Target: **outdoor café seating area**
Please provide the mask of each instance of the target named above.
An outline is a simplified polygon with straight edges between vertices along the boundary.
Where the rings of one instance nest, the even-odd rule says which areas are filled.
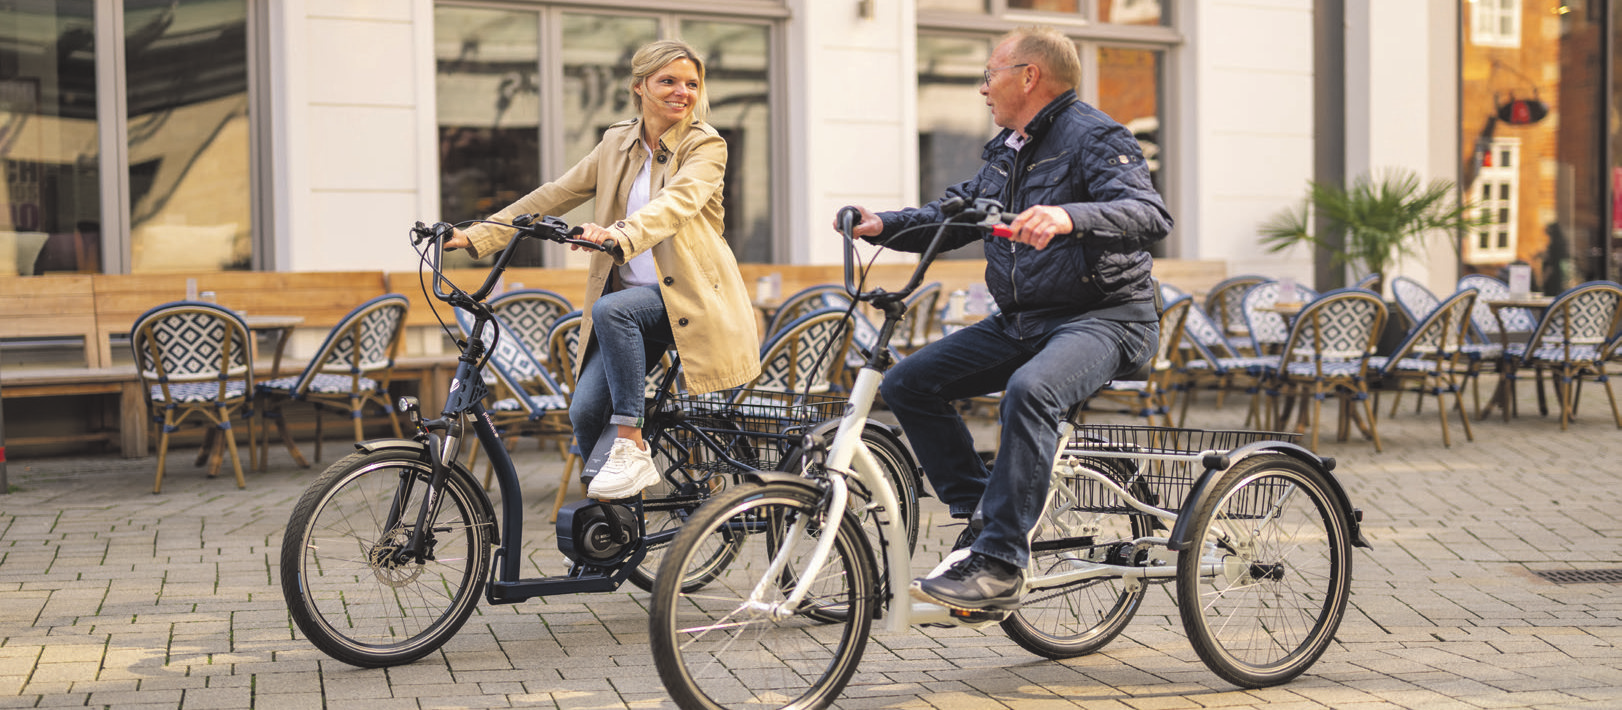
[[[447,389],[466,321],[426,295],[416,272],[211,272],[157,275],[56,275],[0,279],[0,301],[9,313],[0,332],[0,388],[7,417],[3,441],[14,459],[98,450],[154,458],[154,492],[185,454],[197,465],[246,487],[275,446],[302,466],[318,467],[343,455],[351,441],[404,434],[392,403],[409,393],[435,413]],[[1362,441],[1380,451],[1379,421],[1394,416],[1435,416],[1441,443],[1472,442],[1484,424],[1515,426],[1520,394],[1535,392],[1539,416],[1558,418],[1562,427],[1622,424],[1605,365],[1622,363],[1622,285],[1588,282],[1552,296],[1535,295],[1484,275],[1465,276],[1452,293],[1436,293],[1403,276],[1320,293],[1305,285],[1256,275],[1227,275],[1222,262],[1159,260],[1155,266],[1163,304],[1161,346],[1138,376],[1113,382],[1086,404],[1084,415],[1163,426],[1202,427],[1202,412],[1240,407],[1246,428],[1298,432],[1313,450],[1330,441]],[[509,438],[534,437],[569,459],[568,399],[578,348],[584,271],[516,268],[509,271],[492,302],[506,335],[491,368],[489,409]],[[878,338],[878,316],[852,307],[837,267],[743,264],[744,277],[755,286],[764,373],[753,387],[833,393],[847,386]],[[891,345],[896,359],[995,312],[982,281],[983,261],[941,261],[909,302],[909,316]],[[965,415],[996,423],[997,394],[959,403]],[[870,282],[905,276],[910,264],[875,264]],[[451,272],[463,286],[480,282],[482,269]],[[1583,390],[1603,389],[1605,403],[1581,407]],[[836,357],[801,357],[826,350]]]

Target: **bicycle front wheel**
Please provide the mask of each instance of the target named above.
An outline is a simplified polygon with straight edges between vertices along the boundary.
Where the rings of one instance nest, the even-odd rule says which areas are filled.
[[[795,484],[773,483],[740,487],[713,498],[684,525],[667,552],[656,579],[651,603],[650,640],[655,664],[667,690],[682,708],[822,708],[832,703],[854,673],[865,646],[877,602],[875,565],[863,531],[852,515],[840,516],[836,531],[823,531],[824,511],[819,493]],[[705,588],[687,591],[677,581],[686,577],[689,566],[706,564],[705,542],[716,535],[733,540],[739,554]],[[836,535],[830,555],[806,587],[810,592],[792,609],[785,604],[817,541],[830,532]],[[838,609],[837,620],[831,624],[826,609]]]
[[[1080,476],[1067,476],[1053,482],[1063,489],[1054,491],[1031,536],[1031,588],[1017,610],[1001,624],[1005,633],[1025,650],[1052,659],[1069,658],[1096,652],[1120,634],[1136,612],[1147,593],[1144,584],[1129,584],[1118,576],[1105,576],[1043,587],[1043,578],[1104,565],[1142,566],[1146,551],[1136,548],[1133,541],[1152,533],[1154,519],[1126,505],[1097,481]],[[1127,466],[1115,458],[1077,461],[1077,467],[1098,471],[1146,503],[1153,499],[1142,481],[1135,482]]]
[[[459,630],[476,606],[489,574],[493,528],[481,490],[462,469],[452,471],[429,512],[424,559],[404,559],[398,553],[413,536],[432,472],[430,465],[408,450],[385,450],[373,453],[357,452],[333,464],[307,489],[295,507],[284,534],[281,555],[282,591],[295,624],[314,645],[335,659],[360,667],[380,667],[408,663],[433,652]]]
[[[1214,673],[1237,686],[1252,688],[1284,683],[1305,671],[1326,651],[1342,619],[1349,594],[1352,562],[1348,519],[1324,474],[1302,461],[1283,454],[1262,454],[1245,459],[1221,476],[1208,498],[1192,513],[1195,544],[1179,553],[1177,591],[1182,621],[1195,651]]]

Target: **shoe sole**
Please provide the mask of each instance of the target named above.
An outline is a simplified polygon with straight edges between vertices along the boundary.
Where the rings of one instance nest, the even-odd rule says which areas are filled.
[[[932,596],[922,589],[920,581],[914,579],[909,588],[909,594],[913,599],[943,607],[956,611],[969,613],[987,611],[1011,611],[1018,608],[1024,593],[1023,583],[1019,593],[1008,599],[1000,601],[996,601],[978,606],[968,606],[955,602]]]

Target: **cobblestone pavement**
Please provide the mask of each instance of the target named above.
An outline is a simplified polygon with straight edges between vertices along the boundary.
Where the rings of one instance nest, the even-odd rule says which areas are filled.
[[[1601,583],[1553,584],[1533,571],[1622,568],[1622,435],[1612,423],[1601,392],[1591,388],[1580,418],[1564,433],[1526,394],[1516,421],[1475,421],[1475,442],[1465,442],[1455,418],[1453,448],[1442,448],[1433,404],[1379,420],[1385,453],[1362,440],[1321,445],[1365,516],[1364,531],[1375,548],[1356,552],[1354,594],[1337,642],[1305,676],[1279,687],[1243,691],[1221,681],[1200,663],[1183,632],[1168,587],[1158,588],[1122,636],[1097,655],[1061,662],[1032,657],[992,627],[981,631],[926,629],[891,634],[881,625],[839,707],[1172,709],[1177,708],[1619,708],[1622,703],[1622,587]],[[307,708],[670,707],[647,653],[646,594],[629,587],[614,593],[543,598],[508,606],[484,606],[442,651],[411,665],[385,670],[359,670],[324,657],[293,629],[279,592],[278,550],[287,515],[315,472],[295,468],[283,454],[239,491],[227,476],[208,480],[182,455],[175,456],[161,496],[149,493],[155,459],[74,458],[10,461],[12,493],[0,497],[0,707]],[[533,560],[563,570],[550,527],[543,523],[555,490],[559,460],[526,441],[520,448]],[[955,535],[938,503],[929,499],[916,563],[919,571],[934,565]],[[1243,406],[1214,410],[1208,398],[1191,412],[1190,425],[1212,428],[1237,426]]]

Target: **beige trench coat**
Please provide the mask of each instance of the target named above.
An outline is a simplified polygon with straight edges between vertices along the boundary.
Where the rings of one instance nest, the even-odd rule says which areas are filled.
[[[593,151],[557,180],[546,184],[490,217],[504,223],[521,214],[561,215],[599,194],[612,199],[596,199],[594,222],[609,229],[627,259],[652,249],[663,298],[689,390],[699,394],[753,382],[760,372],[756,316],[732,252],[723,237],[722,185],[727,156],[726,143],[710,125],[698,121],[672,126],[660,139],[650,177],[650,201],[633,215],[625,217],[627,200],[638,169],[647,161],[648,152],[640,138],[641,122],[635,119],[611,125]],[[617,263],[614,258],[602,252],[591,257],[581,343],[590,343],[592,303],[602,293]],[[479,224],[467,230],[475,257],[498,251],[511,239],[512,230]]]

